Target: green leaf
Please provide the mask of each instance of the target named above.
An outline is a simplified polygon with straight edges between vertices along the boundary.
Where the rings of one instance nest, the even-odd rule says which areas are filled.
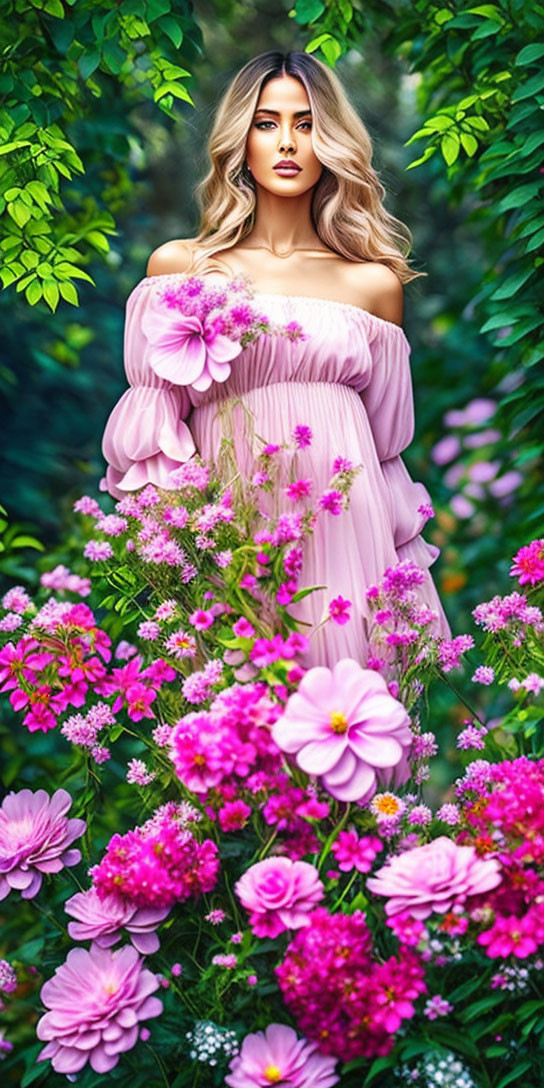
[[[179,83],[173,83],[169,82],[162,85],[154,94],[154,99],[156,102],[163,98],[165,95],[169,94],[188,102],[192,105],[195,105],[189,93],[183,85]]]
[[[512,98],[513,103],[517,102],[534,95],[544,88],[544,72],[539,72],[518,88]]]
[[[160,28],[172,42],[176,48],[179,48],[183,40],[183,32],[176,18],[175,18],[170,15],[162,16],[158,22]]]
[[[492,994],[470,1005],[465,1009],[458,1013],[458,1019],[465,1023],[468,1023],[480,1016],[484,1014],[503,1002],[503,996],[500,994]]]
[[[79,299],[77,291],[74,285],[69,282],[59,282],[59,289],[61,297],[67,302],[76,306],[79,306]]]
[[[530,1060],[527,1059],[517,1064],[511,1071],[501,1078],[496,1087],[497,1088],[506,1088],[506,1086],[518,1080],[519,1077],[530,1069],[532,1064]]]
[[[485,18],[495,21],[501,24],[504,24],[504,18],[497,7],[495,5],[487,4],[483,4],[466,10],[470,13],[480,15]]]
[[[460,142],[459,135],[455,132],[447,133],[441,138],[440,146],[443,157],[448,165],[452,165],[458,157],[459,153]]]
[[[516,56],[514,62],[517,65],[523,65],[532,63],[544,56],[544,43],[534,42],[523,47]]]
[[[83,79],[87,80],[99,66],[101,57],[100,51],[92,48],[90,51],[85,53],[78,61],[78,68]]]
[[[496,211],[500,213],[502,212],[520,207],[528,202],[536,195],[542,184],[541,179],[518,186],[511,190],[496,206]]]
[[[461,132],[460,136],[461,144],[469,157],[472,157],[478,149],[478,141],[471,133]]]
[[[25,294],[27,300],[31,306],[35,305],[42,297],[42,287],[38,280],[34,279],[26,289]]]
[[[491,294],[490,299],[493,301],[497,301],[511,298],[519,289],[536,271],[533,266],[528,268],[523,268],[506,279],[503,283],[499,284],[498,288]]]
[[[312,23],[322,15],[325,9],[325,4],[319,0],[297,0],[295,7],[295,18],[296,22],[302,25]]]

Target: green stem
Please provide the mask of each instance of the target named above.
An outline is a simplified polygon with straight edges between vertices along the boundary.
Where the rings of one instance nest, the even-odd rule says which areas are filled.
[[[441,669],[437,667],[437,674],[455,694],[458,698],[468,709],[474,718],[476,718],[481,725],[484,725],[484,721],[477,712],[461,694],[454,685],[442,671]]]

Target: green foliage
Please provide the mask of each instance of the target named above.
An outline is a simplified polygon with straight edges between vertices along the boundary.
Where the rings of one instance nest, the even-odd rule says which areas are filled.
[[[4,288],[14,284],[31,307],[43,300],[54,313],[61,299],[77,307],[79,298],[73,280],[95,281],[84,268],[97,253],[102,257],[110,251],[108,236],[117,235],[115,213],[133,196],[130,166],[137,143],[137,131],[129,113],[131,106],[148,99],[173,121],[181,119],[174,106],[176,100],[195,105],[185,83],[192,73],[178,63],[180,48],[190,59],[201,48],[201,35],[188,0],[66,0],[8,0],[0,27],[0,143],[0,212],[2,263],[1,278]]]

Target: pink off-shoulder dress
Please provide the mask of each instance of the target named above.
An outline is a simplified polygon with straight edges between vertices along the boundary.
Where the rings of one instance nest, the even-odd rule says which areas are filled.
[[[310,446],[296,452],[296,475],[313,479],[315,494],[328,487],[334,459],[340,455],[363,467],[352,486],[349,509],[336,516],[321,511],[312,537],[305,546],[302,584],[321,586],[291,609],[310,638],[310,650],[301,663],[332,666],[342,657],[352,657],[364,665],[368,655],[367,621],[372,614],[364,591],[380,580],[386,568],[407,557],[425,570],[425,582],[417,588],[418,598],[438,615],[428,629],[450,639],[450,627],[429,569],[441,552],[437,545],[424,541],[421,533],[427,517],[417,508],[431,501],[424,484],[412,480],[400,455],[414,439],[414,406],[409,343],[402,328],[352,304],[306,296],[254,293],[254,303],[276,323],[299,322],[308,338],[294,341],[282,336],[264,336],[249,345],[232,361],[230,377],[202,392],[158,378],[149,365],[146,337],[142,327],[147,308],[156,304],[157,293],[184,273],[143,278],[130,293],[126,306],[124,360],[129,386],[107,420],[102,447],[107,464],[107,491],[118,499],[150,482],[162,488],[173,489],[171,473],[198,451],[205,460],[216,462],[224,431],[225,409],[231,406],[239,468],[248,473],[262,443],[253,446],[246,424],[251,417],[256,435],[271,443],[288,442],[297,423],[309,426],[314,436]],[[352,602],[350,621],[343,625],[326,621],[329,602],[339,595]],[[283,509],[294,509],[286,497]]]

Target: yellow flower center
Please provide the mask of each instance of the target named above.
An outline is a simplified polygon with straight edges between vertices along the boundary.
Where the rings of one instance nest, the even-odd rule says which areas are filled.
[[[385,815],[395,815],[399,808],[398,799],[390,794],[385,794],[380,797],[375,797],[374,802],[375,808],[381,813]]]
[[[264,1069],[264,1076],[267,1081],[271,1084],[277,1084],[282,1078],[282,1074],[280,1069],[275,1065],[270,1065]]]
[[[348,728],[348,722],[344,714],[338,710],[331,713],[330,717],[332,732],[339,734],[344,734]]]

